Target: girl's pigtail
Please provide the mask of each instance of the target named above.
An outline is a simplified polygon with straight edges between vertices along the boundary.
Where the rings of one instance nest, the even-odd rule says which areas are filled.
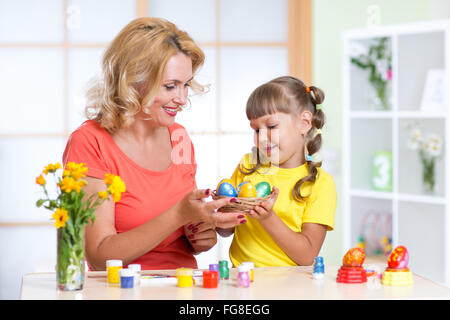
[[[310,85],[309,90],[305,90],[306,94],[311,95],[312,111],[313,117],[312,122],[312,126],[306,136],[305,141],[307,155],[309,156],[307,160],[308,175],[298,181],[295,185],[292,192],[293,196],[296,201],[303,201],[310,195],[301,195],[301,189],[303,183],[308,183],[312,184],[316,181],[318,169],[317,168],[322,166],[322,161],[313,161],[312,155],[313,155],[319,151],[322,145],[322,135],[321,130],[325,122],[325,115],[322,109],[321,105],[324,99],[324,94],[322,90]]]

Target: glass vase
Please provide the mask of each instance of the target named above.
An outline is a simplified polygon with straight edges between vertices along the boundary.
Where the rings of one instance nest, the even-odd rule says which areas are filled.
[[[371,84],[371,88],[368,97],[368,103],[371,109],[371,110],[382,111],[386,111],[391,110],[391,86],[390,82],[387,82],[383,84],[376,84],[378,85]]]
[[[67,224],[66,226],[58,229],[57,234],[57,258],[56,273],[58,290],[65,291],[83,290],[85,271],[84,231],[84,227],[79,227]]]
[[[431,161],[423,162],[422,180],[423,178],[423,189],[425,194],[434,194],[435,190],[435,170],[434,159],[429,160]]]

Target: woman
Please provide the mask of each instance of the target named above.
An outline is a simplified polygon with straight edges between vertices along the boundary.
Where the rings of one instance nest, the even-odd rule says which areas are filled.
[[[181,31],[173,24],[162,19],[150,18],[139,18],[129,23],[115,38],[105,52],[103,59],[103,78],[88,91],[89,104],[85,110],[89,119],[71,134],[63,156],[64,165],[70,161],[87,163],[87,191],[89,195],[105,189],[103,179],[106,172],[121,176],[127,189],[118,203],[108,201],[96,210],[96,222],[87,226],[85,235],[87,260],[91,269],[104,271],[107,259],[121,259],[125,265],[138,262],[144,269],[174,269],[182,266],[196,268],[197,264],[193,254],[210,249],[217,241],[215,227],[232,227],[246,221],[241,213],[217,213],[217,209],[236,199],[228,199],[207,202],[203,199],[210,197],[211,190],[197,190],[195,180],[196,166],[193,146],[185,129],[175,122],[175,116],[187,102],[188,87],[199,93],[205,89],[193,80],[193,75],[204,62],[204,54],[187,33]]]

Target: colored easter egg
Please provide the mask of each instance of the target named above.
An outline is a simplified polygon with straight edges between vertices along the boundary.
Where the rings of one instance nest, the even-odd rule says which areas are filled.
[[[238,196],[248,198],[257,197],[257,192],[254,186],[249,182],[244,182],[240,184],[238,188],[239,191]]]
[[[217,195],[220,196],[235,197],[237,196],[237,192],[233,185],[231,183],[227,182],[224,181],[219,184],[217,190]]]
[[[389,268],[396,269],[402,269],[407,268],[409,259],[409,254],[405,246],[397,246],[391,253],[388,260],[388,264]]]
[[[245,182],[241,182],[237,187],[236,190],[239,195],[240,190],[243,185],[248,183],[248,181],[243,181]]]
[[[235,190],[236,191],[236,195],[237,197],[237,193],[236,189],[237,190],[234,186],[233,182],[229,179],[222,179],[219,183],[216,188],[217,195],[220,195],[218,194],[219,190],[219,187],[220,189],[221,184],[225,182],[231,184]],[[229,186],[227,186],[226,189],[229,189]]]
[[[255,188],[257,192],[257,197],[263,197],[268,196],[271,192],[271,187],[269,183],[267,182],[259,182],[255,187]]]
[[[224,182],[230,183],[234,188],[233,181],[232,183],[231,179],[222,179],[218,184],[216,188],[216,190],[218,190],[221,184]]]
[[[365,258],[365,253],[364,249],[357,247],[350,249],[345,255],[343,259],[343,265],[347,267],[358,267],[362,266],[363,263]]]

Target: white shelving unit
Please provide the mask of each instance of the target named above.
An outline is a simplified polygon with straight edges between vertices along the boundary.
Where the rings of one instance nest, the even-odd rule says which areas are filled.
[[[393,249],[398,245],[405,245],[410,253],[409,266],[412,271],[442,284],[450,286],[450,130],[450,114],[449,101],[446,100],[444,111],[430,113],[421,110],[422,95],[427,73],[431,69],[444,69],[446,82],[445,92],[450,92],[450,20],[352,30],[343,33],[343,200],[343,255],[349,249],[357,245],[363,222],[369,211],[384,213],[389,220],[389,230]],[[365,46],[373,39],[387,36],[392,55],[392,79],[390,87],[390,110],[376,110],[367,102],[371,89],[365,72],[351,63],[351,50],[353,41]],[[426,132],[434,132],[440,134],[444,140],[443,152],[436,162],[436,192],[432,195],[425,195],[422,191],[421,165],[418,153],[407,148],[406,144],[408,131],[405,125],[418,120]],[[392,152],[392,191],[377,191],[372,188],[371,182],[373,170],[372,163],[374,153],[379,150],[387,150]]]

